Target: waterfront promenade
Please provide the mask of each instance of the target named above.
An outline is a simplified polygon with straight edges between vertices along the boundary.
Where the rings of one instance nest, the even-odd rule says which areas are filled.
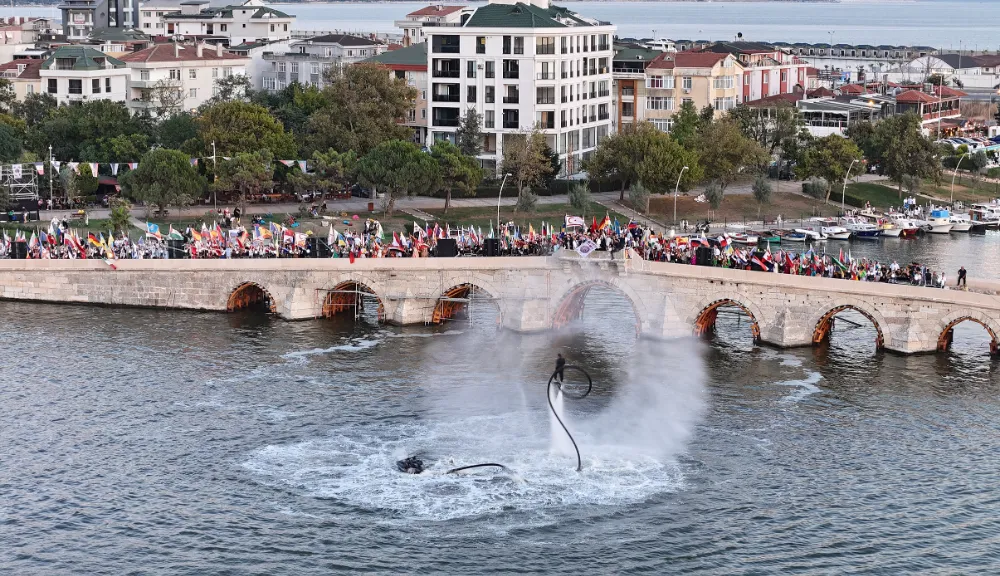
[[[1000,283],[970,281],[970,291],[940,290],[904,285],[844,280],[609,258],[603,253],[586,260],[568,252],[558,257],[482,258],[436,258],[333,259],[191,260],[121,260],[113,268],[98,260],[0,260],[0,298],[14,300],[225,311],[260,305],[289,320],[306,320],[350,312],[367,300],[374,301],[384,322],[402,325],[435,323],[446,320],[474,297],[494,302],[504,328],[530,333],[564,326],[580,316],[588,290],[600,285],[620,292],[631,302],[639,334],[654,338],[674,338],[712,332],[719,308],[736,308],[747,314],[753,339],[781,347],[802,346],[821,342],[829,335],[835,314],[851,309],[867,317],[877,331],[876,347],[903,353],[928,352],[948,347],[953,326],[967,319],[980,324],[990,333],[993,351],[997,351],[1000,331]]]

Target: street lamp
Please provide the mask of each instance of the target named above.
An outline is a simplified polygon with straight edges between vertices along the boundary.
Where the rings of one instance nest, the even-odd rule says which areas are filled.
[[[674,197],[673,218],[673,222],[676,227],[677,221],[677,198],[680,180],[684,172],[690,168],[688,166],[684,166],[680,172],[675,186]]]
[[[500,227],[500,210],[502,194],[503,188],[505,184],[506,180],[511,174],[509,173],[505,173],[501,185],[498,196],[497,212],[498,216],[497,226],[498,234]]]
[[[845,208],[846,186],[847,182],[850,172],[854,165],[857,161],[857,159],[853,159],[844,178],[842,192],[842,209],[841,213],[844,214],[845,212]]]
[[[954,187],[955,181],[961,161],[968,155],[968,151],[967,153],[961,155],[958,161],[954,170],[951,185],[951,204],[954,205]]]

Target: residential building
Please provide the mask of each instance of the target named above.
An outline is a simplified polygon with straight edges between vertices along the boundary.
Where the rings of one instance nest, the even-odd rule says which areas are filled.
[[[138,0],[63,0],[59,7],[61,14],[62,30],[69,40],[82,40],[88,37],[92,32],[110,29],[129,29],[137,27],[139,22],[138,11]]]
[[[526,132],[537,127],[560,159],[562,175],[580,172],[582,162],[612,129],[611,62],[614,56],[611,39],[616,29],[612,24],[585,17],[565,8],[549,5],[548,0],[534,0],[530,3],[495,0],[478,8],[459,26],[423,28],[428,44],[428,113],[432,138],[453,140],[461,117],[469,107],[482,114],[485,137],[481,159],[487,168],[495,168],[502,157],[505,139],[522,138]]]
[[[165,14],[162,19],[168,30],[172,25],[173,33],[189,39],[209,40],[213,43],[221,43],[227,46],[260,41],[277,41],[290,39],[295,17],[275,9],[265,6],[261,0],[246,0],[241,3],[218,7],[212,7],[209,0],[184,0],[181,4],[181,11]]]
[[[173,36],[175,32],[175,22],[168,23],[165,17],[170,14],[182,12],[182,4],[187,0],[146,0],[139,3],[139,23],[137,27],[147,34]],[[201,7],[220,9],[230,5],[234,0],[209,0],[207,5]]]
[[[271,67],[271,63],[264,60],[266,54],[287,52],[291,50],[291,40],[280,40],[278,41],[265,41],[245,42],[241,44],[230,44],[228,50],[233,53],[250,59],[250,63],[247,68],[247,73],[251,80],[254,90],[263,90],[263,78]]]
[[[661,55],[663,51],[634,44],[628,45],[616,45],[612,68],[614,88],[615,108],[613,131],[617,131],[626,125],[645,118],[641,110],[637,110],[637,105],[644,105],[646,96],[646,69],[650,62]],[[668,124],[660,122],[660,128],[665,130],[669,128]]]
[[[338,34],[319,36],[291,43],[288,50],[284,52],[263,52],[263,59],[265,64],[262,80],[262,88],[271,91],[283,90],[287,85],[295,82],[321,87],[325,84],[324,79],[326,71],[332,68],[339,69],[344,66],[362,61],[382,53],[385,49],[385,45],[370,39],[351,35]]]
[[[393,77],[405,80],[407,84],[417,90],[417,97],[412,108],[400,122],[413,129],[413,142],[424,146],[427,142],[428,130],[427,90],[429,85],[427,72],[428,64],[427,43],[424,42],[407,47],[385,52],[368,60],[370,62],[377,62],[387,67]]]
[[[216,94],[215,84],[217,80],[236,75],[245,75],[249,58],[230,53],[218,45],[169,43],[157,45],[120,57],[130,71],[128,106],[136,111],[147,110],[154,114],[162,110],[194,110]]]
[[[431,5],[407,14],[404,19],[394,22],[395,26],[403,30],[403,39],[402,43],[404,47],[419,43],[425,42],[424,26],[435,27],[461,26],[463,13],[467,18],[473,11],[472,7],[460,6]]]
[[[0,17],[0,64],[14,60],[16,55],[33,48],[41,32],[47,30],[51,24],[51,20],[43,18],[13,17]]]
[[[128,80],[130,73],[122,61],[108,56],[93,48],[85,46],[63,46],[55,50],[50,57],[41,64],[40,75],[42,86],[45,92],[55,97],[60,104],[78,103],[83,101],[101,99],[126,102]]]
[[[774,42],[773,46],[792,56],[808,61],[810,65],[821,71],[821,76],[829,81],[860,82],[873,78],[881,78],[882,74],[896,68],[913,59],[936,53],[936,49],[928,46],[860,45],[841,43],[833,45],[826,43],[798,43]]]
[[[719,42],[695,52],[722,53],[734,55],[743,69],[741,97],[743,103],[774,95],[791,93],[804,90],[807,85],[809,63],[768,44],[741,41],[737,42]]]
[[[43,60],[35,59],[22,59],[0,64],[0,77],[11,82],[17,99],[23,101],[27,94],[40,93],[42,89],[40,71]]]
[[[1000,86],[1000,55],[972,55],[960,53],[936,53],[914,59],[889,72],[884,78],[889,81],[923,83],[930,75],[942,75],[946,80],[964,88],[994,91]]]

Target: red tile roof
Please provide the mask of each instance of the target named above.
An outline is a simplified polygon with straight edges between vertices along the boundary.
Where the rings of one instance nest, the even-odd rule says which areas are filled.
[[[454,6],[432,5],[407,14],[407,16],[443,16],[462,10],[464,6]]]
[[[912,90],[907,90],[898,94],[896,97],[896,102],[913,103],[935,103],[940,100],[936,97],[919,90],[914,89]]]
[[[826,97],[830,97],[834,96],[834,92],[828,88],[824,87],[818,87],[818,88],[811,90],[807,92],[808,97],[813,98]]]
[[[777,105],[783,103],[788,103],[793,105],[804,98],[805,94],[802,92],[792,92],[773,95],[758,99],[744,102],[747,106],[754,107],[765,107]]]
[[[935,86],[934,89],[935,94],[942,98],[959,98],[966,97],[968,94],[962,91],[951,88],[947,86]]]
[[[669,69],[678,68],[711,68],[729,56],[729,53],[722,53],[685,51],[670,55],[663,53],[651,60],[647,68]]]
[[[10,70],[17,71],[19,65],[25,65],[25,69],[17,77],[18,79],[29,80],[40,79],[40,69],[45,60],[37,59],[21,59],[5,63],[0,66],[0,72],[4,72]]]
[[[819,69],[814,67],[807,67],[806,70],[806,76],[811,77],[817,77],[819,74]]]
[[[859,95],[866,94],[867,92],[866,88],[858,84],[847,84],[839,88],[840,94],[851,95]]]
[[[147,63],[188,61],[199,60],[205,61],[245,59],[247,58],[224,50],[221,56],[217,54],[215,46],[204,46],[201,57],[197,56],[197,51],[194,45],[180,45],[179,55],[175,57],[175,47],[173,43],[158,44],[145,49],[122,56],[118,59],[127,62],[143,62]]]

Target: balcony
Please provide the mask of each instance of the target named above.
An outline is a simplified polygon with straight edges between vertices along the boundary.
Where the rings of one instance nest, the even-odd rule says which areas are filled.
[[[553,70],[549,72],[541,72],[536,75],[537,80],[555,80],[555,74]]]
[[[550,118],[547,120],[542,120],[538,122],[538,127],[541,129],[554,129],[555,125],[554,118]]]
[[[503,128],[506,129],[519,129],[519,125],[517,121],[513,121],[505,120],[503,123]]]
[[[554,95],[550,97],[536,97],[536,104],[543,105],[555,105],[555,100]]]
[[[600,51],[607,51],[611,49],[610,44],[599,44],[598,49]]]
[[[503,79],[519,79],[519,73],[517,69],[512,70],[504,70],[503,75]]]
[[[460,70],[456,69],[440,69],[442,70],[435,69],[432,75],[436,78],[460,78]]]
[[[536,55],[555,55],[556,51],[554,45],[536,45]]]
[[[460,94],[434,94],[432,98],[433,102],[460,102]]]
[[[518,95],[514,95],[512,96],[507,96],[503,97],[503,103],[506,104],[518,104],[519,102],[519,97]]]
[[[611,94],[609,90],[601,90],[603,91],[598,91],[598,97],[607,97]]]
[[[609,119],[609,115],[608,113],[598,114],[598,120],[602,121],[607,120]]]
[[[594,91],[591,91],[589,97],[591,99],[596,99],[598,96],[598,92]]]
[[[634,88],[623,88],[622,91],[621,95],[624,97],[634,97]]]
[[[456,117],[455,118],[445,117],[435,117],[433,120],[433,126],[438,127],[455,127],[459,126],[460,119]]]

